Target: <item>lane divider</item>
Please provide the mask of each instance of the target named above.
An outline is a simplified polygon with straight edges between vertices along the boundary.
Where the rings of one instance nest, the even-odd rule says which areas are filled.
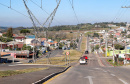
[[[49,79],[50,80],[57,75],[58,75],[68,70],[71,66],[70,66],[66,68],[62,71],[55,73],[53,73],[40,80],[39,80],[34,83],[31,84],[45,84],[45,81],[46,83]]]

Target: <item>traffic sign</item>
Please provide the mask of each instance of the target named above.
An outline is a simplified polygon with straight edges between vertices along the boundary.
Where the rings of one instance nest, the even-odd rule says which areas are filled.
[[[69,55],[69,52],[66,52],[66,55]]]

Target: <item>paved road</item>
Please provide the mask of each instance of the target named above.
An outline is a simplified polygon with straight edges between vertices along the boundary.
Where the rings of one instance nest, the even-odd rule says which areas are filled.
[[[47,83],[48,84],[129,84],[130,82],[130,74],[129,72],[130,68],[119,67],[105,66],[101,64],[99,57],[94,54],[90,54],[89,56],[89,60],[87,65],[79,65],[79,63],[73,67],[68,71],[55,78],[55,79]]]

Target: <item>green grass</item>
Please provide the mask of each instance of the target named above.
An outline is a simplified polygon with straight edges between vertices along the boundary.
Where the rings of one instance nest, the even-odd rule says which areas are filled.
[[[81,52],[74,50],[64,50],[63,54],[67,53],[65,52],[70,52],[70,61],[71,63],[74,62],[78,61],[80,57],[82,54]],[[53,57],[49,58],[49,59],[51,63],[49,64],[56,65],[65,65],[65,62],[66,56],[64,55],[60,57]],[[47,58],[46,58],[39,60],[35,63],[38,64],[47,64],[47,61],[49,63]],[[69,57],[68,55],[68,59],[69,61]]]
[[[3,77],[11,76],[19,74],[28,73],[38,71],[44,70],[49,68],[30,68],[28,69],[16,70],[12,71],[14,70],[2,71],[0,71],[0,78]]]
[[[81,47],[81,51],[83,54],[86,49],[86,44],[87,42],[86,37],[83,36],[82,39]]]
[[[116,66],[123,66],[122,62],[117,63],[116,61],[114,64],[112,59],[107,59],[107,60],[111,65]]]

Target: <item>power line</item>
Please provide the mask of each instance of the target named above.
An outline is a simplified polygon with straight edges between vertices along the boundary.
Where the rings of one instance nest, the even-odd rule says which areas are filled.
[[[120,7],[119,9],[112,21],[114,22],[116,19],[122,17],[123,13],[124,13],[123,10],[122,11]],[[128,1],[130,0],[125,0],[123,4],[121,5],[125,5],[127,1]]]
[[[1,5],[10,9],[26,17],[29,18],[28,16],[18,11],[10,6],[10,7],[1,3],[0,4]]]
[[[79,21],[76,13],[73,5],[73,0],[72,0],[72,4],[70,0],[69,0],[70,4],[71,5],[76,18],[79,25]]]
[[[43,9],[42,5],[40,6],[32,0],[30,0],[31,2],[40,8],[42,8],[40,9],[46,13],[46,14],[51,15],[44,9]],[[61,25],[63,24],[61,23],[57,20],[54,18],[55,22],[56,21]],[[42,0],[41,0],[41,4],[42,4]]]

